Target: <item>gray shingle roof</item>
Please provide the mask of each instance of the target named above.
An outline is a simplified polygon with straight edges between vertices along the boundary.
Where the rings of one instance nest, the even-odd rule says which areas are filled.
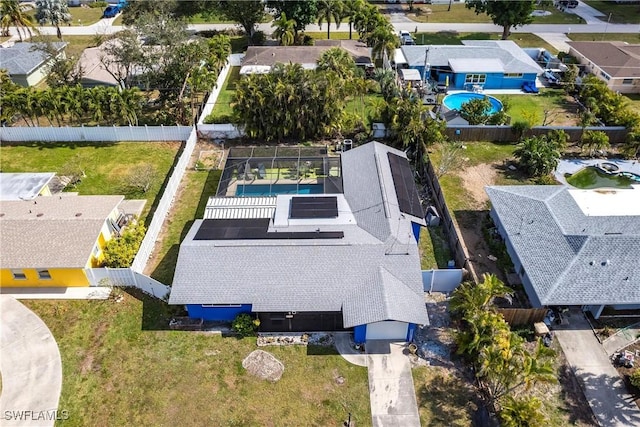
[[[587,305],[640,303],[640,216],[634,215],[604,216],[590,216],[585,214],[572,195],[567,186],[494,186],[486,189],[496,213],[533,286],[536,295],[531,297],[544,305]],[[619,191],[640,191],[636,189]]]
[[[287,204],[279,201],[289,196],[279,196],[275,216],[270,228],[280,231],[343,231],[342,239],[280,239],[211,241],[193,239],[203,220],[196,221],[181,245],[170,297],[170,304],[253,304],[253,311],[343,311],[345,327],[383,320],[397,320],[427,325],[428,318],[424,301],[420,262],[417,246],[412,234],[411,217],[401,213],[392,199],[394,189],[386,154],[388,150],[399,155],[403,153],[378,143],[370,143],[343,154],[342,160],[345,206],[339,200],[339,217],[332,222],[325,219],[300,221],[285,227],[278,210]]]
[[[4,68],[8,70],[9,75],[28,75],[43,64],[47,58],[47,54],[41,50],[37,49],[38,43],[32,43],[24,42],[22,43],[17,43],[10,47],[6,48],[0,48],[0,68]],[[66,42],[53,42],[52,45],[58,52],[64,48],[67,44]]]
[[[425,46],[405,45],[401,48],[409,66],[423,66],[425,62],[426,51],[428,47],[428,63],[433,67],[448,67],[450,59],[463,60],[474,60],[480,63],[484,60],[501,61],[505,73],[542,73],[542,68],[512,41],[463,41],[464,45],[429,45]]]
[[[630,44],[618,41],[605,41],[601,42],[567,42],[570,47],[602,69],[612,77],[623,78],[627,78],[640,77],[640,44]]]
[[[44,196],[32,201],[0,201],[0,239],[2,250],[0,261],[0,268],[82,268],[86,266],[105,220],[124,198],[123,196]]]

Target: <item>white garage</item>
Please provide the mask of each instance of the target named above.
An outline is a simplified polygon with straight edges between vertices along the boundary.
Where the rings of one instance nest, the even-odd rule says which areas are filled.
[[[405,322],[393,321],[384,321],[367,324],[366,327],[366,340],[391,340],[406,341],[409,324]]]

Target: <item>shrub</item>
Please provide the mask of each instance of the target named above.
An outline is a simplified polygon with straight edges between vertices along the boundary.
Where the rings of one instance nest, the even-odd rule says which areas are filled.
[[[253,35],[250,37],[249,42],[251,45],[260,46],[264,45],[266,41],[266,36],[264,32],[262,31],[255,31]]]
[[[630,383],[636,387],[640,388],[640,368],[637,368],[630,376]]]
[[[108,241],[104,249],[104,259],[101,266],[113,268],[125,268],[131,266],[141,243],[145,235],[146,229],[143,223],[137,221],[129,225],[121,236],[112,239]]]
[[[522,139],[526,132],[531,129],[531,125],[528,122],[524,121],[517,121],[515,122],[514,122],[511,128],[517,139],[518,140]]]
[[[88,3],[89,8],[104,8],[108,6],[108,2],[106,1],[94,1],[96,2]]]
[[[225,114],[219,114],[211,113],[205,118],[204,123],[207,124],[222,124],[233,123],[233,119],[231,115]]]
[[[260,323],[258,319],[253,319],[250,314],[242,313],[237,315],[232,324],[232,330],[242,337],[245,337],[254,335]]]

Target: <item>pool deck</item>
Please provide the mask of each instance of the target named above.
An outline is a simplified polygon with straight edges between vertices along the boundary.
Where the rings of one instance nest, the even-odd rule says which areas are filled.
[[[558,167],[554,173],[554,177],[560,182],[565,185],[569,185],[564,176],[566,174],[573,174],[582,169],[588,166],[594,166],[603,162],[615,164],[620,168],[620,172],[629,172],[640,175],[640,164],[638,161],[619,159],[604,159],[568,159],[560,160]],[[636,186],[634,183],[632,186]]]

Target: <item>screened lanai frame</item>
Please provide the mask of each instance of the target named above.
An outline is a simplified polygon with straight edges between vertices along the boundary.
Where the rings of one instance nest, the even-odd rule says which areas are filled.
[[[230,148],[220,180],[216,196],[221,197],[230,197],[243,194],[246,187],[253,185],[268,186],[268,193],[272,193],[273,185],[286,185],[297,193],[300,187],[317,186],[320,193],[338,193],[342,192],[340,157],[335,155],[329,155],[329,147],[307,147],[276,146],[272,147],[238,147]]]

